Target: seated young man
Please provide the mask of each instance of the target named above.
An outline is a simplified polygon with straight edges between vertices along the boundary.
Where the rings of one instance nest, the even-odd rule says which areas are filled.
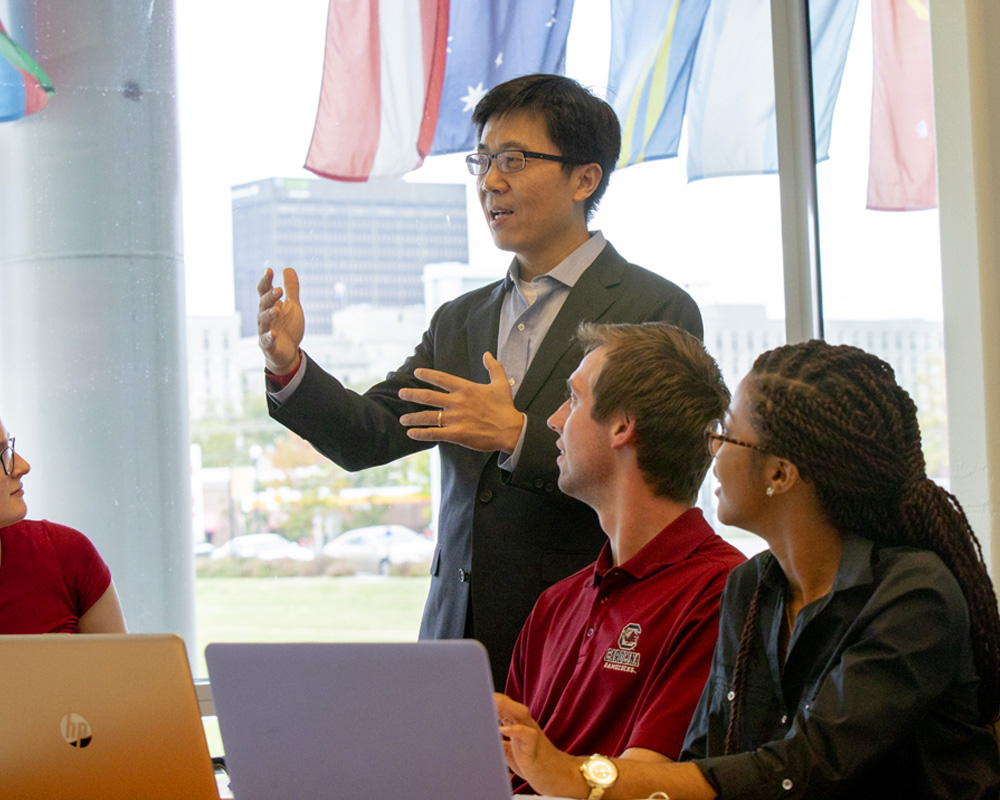
[[[551,587],[539,598],[517,641],[505,693],[524,705],[558,748],[581,756],[597,753],[656,762],[678,758],[689,722],[706,679],[717,636],[720,597],[730,570],[746,560],[740,552],[717,536],[693,504],[711,461],[703,437],[707,425],[725,414],[730,396],[715,362],[696,338],[664,322],[635,325],[581,325],[576,337],[587,354],[569,381],[569,397],[548,422],[558,434],[559,489],[593,507],[608,539],[596,563]],[[531,788],[515,777],[515,792]]]

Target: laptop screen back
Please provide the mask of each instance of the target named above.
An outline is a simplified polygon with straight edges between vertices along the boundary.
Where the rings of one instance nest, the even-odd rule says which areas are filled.
[[[499,732],[486,651],[477,641],[436,641],[400,644],[378,643],[209,644],[206,656],[233,792],[237,800],[364,798],[423,800],[466,797],[482,800],[510,800],[510,785]]]
[[[3,796],[26,800],[62,798],[113,800],[177,800],[217,800],[218,793],[183,641],[175,635],[45,635],[0,637],[0,784]]]

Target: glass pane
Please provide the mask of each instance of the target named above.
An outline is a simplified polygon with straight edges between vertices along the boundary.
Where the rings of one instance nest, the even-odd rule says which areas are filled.
[[[314,121],[322,67],[327,4],[307,4],[276,16],[270,2],[218,2],[179,4],[175,10],[177,87],[187,303],[193,535],[196,571],[198,641],[187,644],[195,655],[215,639],[415,638],[427,584],[426,571],[415,561],[390,558],[389,575],[377,576],[386,556],[367,569],[348,568],[322,550],[341,530],[400,523],[432,542],[436,495],[434,458],[424,454],[363,474],[345,474],[266,416],[260,358],[252,332],[252,287],[233,271],[242,246],[261,232],[239,214],[252,188],[277,187],[276,214],[312,198],[313,176],[301,169]],[[591,227],[601,229],[625,257],[684,286],[700,304],[706,324],[706,343],[734,385],[757,353],[784,340],[777,177],[686,181],[684,143],[679,158],[632,166],[617,173]],[[401,361],[421,334],[428,309],[503,272],[510,256],[493,248],[473,192],[473,182],[459,156],[432,159],[406,183],[443,183],[464,193],[467,254],[468,267],[433,272],[422,303],[410,295],[386,312],[357,309],[345,282],[345,293],[334,292],[327,309],[352,336],[314,346],[322,364],[338,363],[344,381],[361,389]],[[599,90],[607,81],[609,2],[579,3],[570,46],[569,73]],[[297,257],[318,262],[316,244],[307,237],[322,227],[321,249],[349,262],[359,246],[334,226],[327,230],[318,218],[287,213],[287,226],[301,225]],[[252,558],[224,559],[216,549],[235,536],[275,533],[289,544],[260,545]],[[133,555],[114,566],[121,580],[155,583],[165,579],[151,559]],[[131,221],[140,227],[157,219],[157,203],[136,201],[130,204]],[[279,61],[262,57],[258,42],[270,42],[282,53]],[[126,54],[137,63],[148,57],[140,40]],[[130,531],[102,532],[124,549]],[[426,225],[415,217],[407,234],[418,241]],[[141,375],[131,375],[111,389],[144,384]],[[137,88],[125,86],[120,100],[138,100]],[[157,153],[149,153],[152,173],[163,173]],[[73,167],[73,152],[50,153]],[[255,270],[284,265],[263,257]],[[77,334],[53,327],[53,341]],[[386,334],[373,347],[372,326]],[[373,282],[369,301],[387,286]],[[110,453],[135,443],[115,440]],[[0,0],[6,23],[12,3]],[[174,381],[155,390],[174,391],[180,384]],[[143,105],[127,106],[138,119]]]
[[[193,627],[187,414],[178,388],[183,385],[183,278],[181,260],[172,5],[122,2],[52,4],[15,0],[0,3],[0,20],[51,77],[56,89],[44,108],[21,119],[0,123],[0,256],[4,305],[0,338],[8,344],[0,358],[0,370],[6,377],[1,399],[3,421],[18,432],[18,449],[35,467],[24,486],[29,519],[48,519],[74,527],[89,537],[110,569],[133,632],[174,631],[190,634]]]
[[[626,258],[659,273],[684,287],[699,302],[704,322],[706,347],[719,363],[730,389],[734,389],[761,352],[784,343],[785,338],[779,185],[777,175],[751,175],[713,178],[687,183],[688,145],[686,127],[680,142],[678,157],[633,165],[615,173],[591,227],[600,228]],[[600,48],[610,46],[600,33],[607,30],[610,11],[606,3],[576,5],[568,64],[582,83],[598,88],[607,84],[606,57]],[[752,534],[720,523],[715,516],[714,476],[709,472],[697,502],[715,529],[749,556],[765,548],[764,542]],[[770,58],[770,41],[759,42],[766,58]],[[579,50],[574,53],[574,32]]]
[[[829,161],[818,164],[819,214],[824,316],[828,341],[854,345],[880,356],[892,366],[901,385],[910,393],[917,405],[929,477],[948,486],[947,411],[945,389],[941,268],[937,210],[909,211],[875,211],[866,209],[869,166],[873,73],[872,10],[870,0],[860,1],[833,124]]]
[[[319,211],[319,182],[301,169],[311,131],[322,61],[322,35],[302,37],[301,30],[323,31],[326,11],[302,9],[279,20],[255,5],[242,5],[236,20],[218,5],[185,7],[177,9],[189,299],[193,437],[201,452],[195,493],[202,492],[204,513],[196,528],[218,547],[231,535],[273,530],[319,554],[283,569],[299,578],[282,577],[276,561],[241,565],[210,555],[199,560],[198,598],[199,646],[212,639],[415,638],[427,584],[426,571],[392,563],[389,576],[370,577],[386,568],[386,558],[361,545],[326,544],[341,530],[395,521],[421,531],[414,519],[395,516],[398,506],[367,496],[387,487],[416,486],[431,537],[437,513],[436,458],[431,454],[350,477],[265,416],[260,359],[253,336],[254,284],[266,264],[278,269],[294,258],[304,282],[322,283],[325,271],[372,257],[344,226]],[[625,257],[684,286],[701,305],[706,325],[706,342],[734,386],[759,351],[784,340],[778,185],[776,175],[686,182],[686,143],[679,158],[632,166],[617,173],[590,227],[601,230]],[[461,154],[432,158],[405,179],[410,184],[442,183],[465,187],[468,256],[438,260],[467,261],[471,266],[430,271],[422,312],[379,326],[401,332],[381,348],[363,347],[371,335],[328,341],[315,332],[329,318],[307,311],[307,319],[316,323],[303,347],[351,386],[362,389],[402,361],[417,341],[430,312],[450,297],[502,275],[511,255],[495,250]],[[568,60],[568,73],[598,90],[607,82],[609,4],[604,2],[576,6]],[[224,327],[232,344],[235,390],[211,402],[210,376],[220,374],[220,360],[206,370],[196,367],[221,347],[212,326]],[[356,329],[374,312],[354,307],[349,288],[330,294],[324,314],[336,311],[344,330]],[[279,72],[238,43],[263,39],[296,42]],[[271,224],[299,231],[301,245],[276,254]],[[728,531],[748,553],[762,546],[753,536]],[[231,45],[220,62],[216,52],[223,28]],[[250,275],[241,266],[244,252],[259,260]],[[713,521],[711,484],[706,485],[703,503]],[[236,86],[234,95],[220,97],[212,85]],[[298,208],[311,195],[318,209],[310,215]],[[374,221],[372,231],[388,239],[388,224]],[[322,553],[336,547],[336,565]],[[234,307],[243,313],[241,322],[228,316]],[[341,569],[362,577],[334,576]],[[260,210],[269,197],[273,213]],[[364,505],[344,506],[351,496]],[[344,353],[354,347],[354,363]]]

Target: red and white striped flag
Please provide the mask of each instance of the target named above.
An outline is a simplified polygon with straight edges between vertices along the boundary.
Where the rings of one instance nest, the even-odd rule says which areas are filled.
[[[323,74],[318,113],[305,167],[320,176],[346,181],[401,177],[421,164],[433,141],[444,73],[450,0],[419,0],[415,2],[392,0],[338,0],[330,3]]]

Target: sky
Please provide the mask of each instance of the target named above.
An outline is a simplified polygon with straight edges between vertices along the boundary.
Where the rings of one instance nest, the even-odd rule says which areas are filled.
[[[178,99],[184,203],[184,233],[188,313],[202,315],[233,312],[230,186],[270,177],[315,177],[302,168],[312,133],[320,87],[327,8],[327,0],[203,0],[176,4]],[[686,183],[683,141],[681,157],[636,165],[616,172],[591,228],[602,230],[623,256],[686,287],[699,303],[765,304],[771,317],[783,316],[778,176],[722,178]],[[865,211],[871,83],[870,0],[861,0],[833,129],[830,160],[818,166],[825,311],[827,319],[942,318],[937,211],[894,213]],[[567,72],[600,94],[607,81],[610,17],[609,0],[577,0],[570,37]],[[493,247],[460,155],[430,158],[406,180],[464,183],[469,190],[470,263],[502,272],[511,257]]]

